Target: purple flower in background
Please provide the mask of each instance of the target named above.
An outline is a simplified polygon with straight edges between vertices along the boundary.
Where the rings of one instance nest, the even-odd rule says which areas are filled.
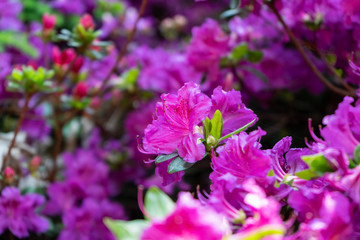
[[[205,146],[197,140],[201,138],[200,134],[194,133],[195,126],[205,119],[209,112],[211,107],[211,102],[209,98],[200,91],[199,85],[192,83],[187,83],[179,90],[177,95],[169,94],[164,94],[161,96],[162,102],[157,102],[156,117],[150,125],[145,129],[143,143],[144,153],[153,154],[168,154],[172,153],[176,150],[178,150],[180,156],[187,162],[195,162],[202,159],[205,152]]]
[[[53,7],[58,10],[64,13],[65,14],[74,14],[81,15],[94,9],[96,5],[95,0],[55,0],[52,4]]]
[[[63,219],[64,224],[64,228],[60,234],[58,239],[61,240],[115,240],[115,237],[113,235],[103,223],[103,218],[108,217],[114,219],[124,219],[124,210],[119,206],[106,200],[100,201],[102,202],[97,202],[91,199],[85,199],[81,207],[71,209],[64,214]]]
[[[209,207],[203,206],[188,193],[180,193],[175,210],[163,220],[159,220],[153,221],[151,226],[143,232],[141,239],[144,240],[174,239],[185,239],[200,240],[204,239],[211,240],[221,240],[226,235],[230,233],[230,227],[225,217],[217,213]]]
[[[234,135],[226,142],[225,146],[219,147],[217,151],[219,155],[217,158],[214,154],[212,160],[214,172],[210,175],[210,179],[215,183],[217,178],[227,173],[230,173],[241,181],[244,181],[249,178],[266,178],[267,174],[270,169],[271,161],[270,157],[262,150],[260,148],[261,146],[259,142],[260,137],[266,133],[260,129],[248,134],[242,131],[239,135]]]
[[[360,107],[358,106],[353,107],[351,104],[354,100],[353,98],[349,97],[345,97],[342,103],[339,104],[338,108],[335,112],[335,114],[324,117],[323,124],[327,126],[320,130],[321,136],[325,139],[326,143],[329,147],[339,148],[344,150],[348,155],[352,157],[355,149],[360,143]]]
[[[0,233],[2,233],[8,228],[16,237],[23,238],[29,236],[29,231],[37,233],[43,233],[48,229],[49,225],[48,221],[44,217],[40,216],[35,212],[37,208],[41,206],[45,202],[45,198],[43,196],[36,194],[29,194],[22,196],[17,188],[11,187],[6,187],[2,192],[0,199]]]
[[[22,5],[20,1],[16,0],[0,0],[0,29],[1,31],[10,30],[17,31],[21,30],[22,26],[22,25],[21,21],[17,18],[22,9]]]
[[[232,90],[228,92],[223,91],[221,87],[217,87],[214,91],[211,99],[213,104],[212,108],[210,112],[210,116],[212,117],[216,110],[220,110],[222,114],[223,120],[223,133],[224,135],[236,130],[241,127],[249,123],[254,120],[257,120],[257,118],[253,111],[245,107],[241,99],[241,93],[238,91]]]
[[[226,54],[229,50],[229,40],[228,36],[224,33],[216,21],[211,19],[207,19],[205,23],[199,27],[193,28],[192,33],[192,38],[190,43],[187,49],[187,56],[190,63],[194,66],[196,70],[203,72],[208,72],[210,79],[216,79],[219,72],[219,64],[220,58]]]

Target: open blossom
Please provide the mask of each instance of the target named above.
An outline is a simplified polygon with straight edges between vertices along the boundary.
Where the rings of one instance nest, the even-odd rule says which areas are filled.
[[[199,133],[194,133],[195,128],[201,121],[205,119],[209,112],[211,107],[211,101],[205,94],[201,93],[199,85],[191,82],[186,84],[179,90],[177,95],[171,94],[164,94],[161,96],[162,102],[157,103],[155,119],[153,121],[145,130],[145,134],[143,142],[144,153],[153,154],[168,154],[172,153],[176,150],[178,150],[179,156],[188,162],[195,162],[202,159],[206,149],[202,143],[198,141],[201,137]]]
[[[211,240],[220,240],[230,232],[230,227],[224,216],[215,212],[215,211],[208,207],[201,205],[199,201],[193,199],[190,193],[181,193],[177,202],[175,210],[164,219],[153,221],[151,226],[145,230],[141,238],[143,240],[155,240],[166,239],[181,240],[185,239],[200,240],[204,239]]]
[[[247,108],[244,104],[241,99],[241,92],[233,90],[226,92],[220,87],[217,87],[213,92],[213,94],[211,98],[212,102],[212,106],[210,114],[211,119],[216,110],[218,110],[222,113],[223,121],[223,135],[227,134],[238,129],[243,126],[244,126],[254,120],[257,120],[257,118],[253,111]]]
[[[48,222],[45,218],[38,215],[35,210],[43,204],[45,200],[43,196],[36,194],[29,194],[22,196],[17,188],[11,187],[6,187],[2,192],[0,199],[0,234],[4,232],[7,228],[17,237],[21,238],[29,236],[29,231],[37,233],[42,233],[46,231],[49,226]]]
[[[354,151],[356,147],[360,144],[360,106],[353,107],[351,104],[354,100],[353,98],[349,97],[345,97],[342,103],[339,104],[338,108],[333,115],[326,116],[323,120],[323,124],[326,125],[321,131],[321,135],[324,139],[329,147],[333,147],[343,149],[349,156],[353,156]]]
[[[241,181],[244,181],[249,178],[265,178],[270,168],[271,161],[268,155],[264,151],[260,149],[261,145],[257,140],[266,133],[260,129],[249,134],[242,132],[238,135],[234,135],[226,142],[225,146],[219,147],[218,152],[219,156],[217,157],[214,155],[212,159],[214,172],[213,172],[210,177],[214,183],[217,178],[229,172],[230,173]]]
[[[187,56],[190,63],[194,66],[196,70],[203,72],[208,72],[211,79],[215,79],[219,71],[219,62],[221,57],[226,54],[229,50],[229,37],[222,30],[216,21],[211,19],[207,19],[203,25],[199,27],[195,27],[192,31],[193,36],[191,41],[187,49]]]
[[[325,192],[314,189],[306,189],[299,191],[293,191],[288,200],[290,206],[294,208],[298,216],[298,219],[301,223],[299,232],[296,234],[300,237],[297,239],[308,239],[312,238],[321,239],[349,239],[353,229],[352,221],[351,206],[349,200],[339,192]]]

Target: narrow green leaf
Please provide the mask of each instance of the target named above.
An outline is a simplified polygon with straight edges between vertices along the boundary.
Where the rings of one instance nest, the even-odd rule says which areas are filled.
[[[250,62],[255,63],[261,61],[262,57],[263,57],[263,53],[260,51],[248,51],[247,54],[247,58]]]
[[[235,131],[232,132],[226,135],[219,139],[219,143],[220,142],[226,139],[231,137],[232,135],[237,134],[243,131],[253,124],[256,120],[257,119],[252,120],[251,122],[240,128]]]
[[[285,230],[283,226],[279,225],[270,225],[270,224],[253,230],[246,234],[242,235],[239,236],[242,236],[238,239],[245,240],[260,240],[268,236],[275,235],[283,235],[285,232]]]
[[[150,216],[149,217],[157,219],[163,219],[173,211],[175,207],[175,204],[170,197],[160,190],[159,188],[155,187],[151,187],[147,192],[145,196],[145,200],[144,202],[145,208],[147,212]]]
[[[160,163],[171,159],[179,155],[176,153],[171,153],[173,154],[164,155],[160,155],[156,157],[155,162],[156,163]]]
[[[359,164],[360,162],[360,144],[355,148],[354,153],[354,160],[355,164]]]
[[[144,220],[135,220],[127,222],[128,221],[114,220],[113,220],[109,218],[104,218],[104,223],[114,235],[115,236],[117,240],[139,240],[144,230],[149,226],[149,222]]]
[[[169,164],[168,169],[168,173],[174,173],[185,170],[191,167],[194,163],[189,163],[185,161],[180,157],[177,157]]]
[[[232,50],[231,55],[232,59],[237,61],[237,62],[241,60],[248,52],[248,47],[247,43],[241,43]]]
[[[295,173],[296,176],[302,179],[306,180],[310,180],[314,178],[318,177],[320,176],[315,173],[315,172],[310,169],[305,169],[307,170],[300,171]]]
[[[220,15],[220,18],[224,19],[226,18],[230,18],[240,13],[242,11],[239,9],[231,9],[229,10],[228,10],[224,12]]]
[[[253,74],[265,83],[268,84],[269,82],[269,81],[266,75],[257,69],[249,66],[240,66],[239,68],[243,69]]]
[[[211,120],[211,129],[210,133],[217,141],[220,137],[221,138],[223,130],[223,118],[221,112],[218,110],[216,110],[212,119]]]
[[[230,7],[231,9],[235,9],[240,7],[241,1],[239,0],[231,0],[230,3]]]
[[[211,122],[209,118],[207,116],[206,118],[203,122],[204,134],[204,139],[206,140],[210,133],[211,129]]]
[[[320,153],[321,154],[316,154],[312,155],[304,156],[301,157],[304,162],[308,165],[311,170],[320,173],[331,172],[335,171],[334,170],[330,165],[328,161],[324,156],[324,155]]]

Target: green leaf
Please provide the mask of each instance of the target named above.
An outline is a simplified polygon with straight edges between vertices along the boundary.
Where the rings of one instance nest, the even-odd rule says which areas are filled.
[[[228,10],[224,12],[220,15],[220,18],[224,19],[233,17],[234,16],[240,13],[242,11],[239,9],[231,9],[229,10]]]
[[[358,164],[360,163],[360,144],[355,148],[354,153],[354,161],[357,165]]]
[[[22,33],[7,31],[3,31],[5,32],[0,32],[0,48],[9,47],[13,47],[25,54],[33,58],[36,58],[39,54],[35,47],[32,46],[29,42],[28,36],[26,34]]]
[[[151,187],[147,192],[145,196],[145,200],[144,202],[145,208],[151,219],[163,219],[173,211],[175,207],[175,204],[169,196],[168,196],[158,188],[156,187]]]
[[[160,155],[156,157],[155,162],[156,163],[160,163],[171,159],[179,155],[176,153],[171,153],[173,154],[164,155]]]
[[[240,44],[233,49],[231,53],[231,58],[237,62],[239,62],[248,52],[248,47],[247,43],[242,43]]]
[[[135,220],[127,222],[128,221],[117,220],[113,220],[109,218],[104,218],[104,223],[114,235],[118,240],[139,240],[144,230],[149,226],[149,222],[145,220]]]
[[[310,169],[305,169],[307,170],[300,171],[295,173],[296,176],[302,179],[306,180],[310,180],[314,178],[319,177],[319,175],[315,173],[315,172]]]
[[[230,3],[230,8],[233,9],[239,8],[241,3],[241,0],[231,0]]]
[[[239,68],[243,69],[253,74],[265,83],[268,84],[269,82],[269,81],[266,75],[257,69],[249,66],[239,66]]]
[[[260,51],[248,51],[247,54],[247,58],[250,62],[255,63],[259,62],[259,60],[260,62],[263,56],[263,53]]]
[[[285,232],[285,230],[283,226],[279,225],[270,225],[270,224],[253,230],[246,234],[242,235],[239,236],[239,239],[244,240],[260,240],[268,236],[275,235],[283,235]]]
[[[311,170],[316,172],[318,173],[333,172],[334,170],[329,164],[328,160],[325,158],[323,154],[319,153],[319,154],[310,155],[301,157],[304,162],[308,165]]]
[[[251,122],[240,128],[235,131],[232,132],[226,135],[219,139],[219,143],[220,142],[226,139],[231,137],[232,135],[237,134],[243,131],[253,124],[256,120],[257,119],[252,120]]]
[[[206,118],[203,122],[204,132],[204,137],[206,140],[209,135],[211,131],[211,122],[209,118],[207,116]]]
[[[191,167],[194,163],[191,163],[184,161],[181,157],[177,157],[169,164],[168,169],[168,173],[174,173],[185,170]]]
[[[213,117],[211,121],[211,129],[210,133],[217,141],[220,137],[221,138],[223,130],[223,120],[221,112],[218,110],[216,110]]]

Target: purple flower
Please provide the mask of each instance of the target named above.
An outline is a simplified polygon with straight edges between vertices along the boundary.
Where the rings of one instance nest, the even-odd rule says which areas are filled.
[[[345,97],[342,103],[339,104],[338,108],[335,112],[335,114],[324,117],[323,124],[326,125],[321,131],[321,136],[325,139],[327,146],[337,148],[343,149],[348,155],[352,157],[356,146],[360,144],[360,107],[358,106],[354,107],[350,104],[355,100],[350,97]]]
[[[270,169],[271,161],[270,157],[262,150],[260,148],[261,146],[259,142],[260,137],[266,133],[260,129],[248,134],[242,131],[239,135],[234,135],[226,142],[225,146],[217,148],[219,157],[213,156],[212,160],[214,172],[210,175],[211,181],[216,182],[217,178],[227,173],[230,173],[241,181],[244,181],[249,178],[258,178],[256,179],[266,178],[267,174]]]
[[[145,230],[141,238],[143,240],[175,239],[186,239],[199,240],[203,239],[212,240],[221,240],[224,236],[230,232],[230,227],[224,216],[220,215],[210,208],[205,206],[202,206],[199,201],[193,199],[190,193],[181,193],[177,202],[175,210],[164,219],[153,221],[151,226]]]
[[[201,93],[199,85],[192,83],[187,83],[179,90],[177,95],[169,94],[164,94],[161,96],[162,102],[157,102],[156,117],[150,125],[145,130],[145,134],[143,142],[144,153],[153,154],[170,154],[177,150],[180,156],[187,162],[195,162],[202,159],[205,152],[205,148],[201,141],[199,143],[200,134],[194,133],[195,128],[209,113],[211,106],[211,101],[207,96]]]
[[[115,240],[115,237],[113,235],[103,223],[103,217],[109,217],[113,219],[124,219],[124,210],[118,205],[105,200],[97,202],[92,199],[85,199],[81,207],[71,209],[66,212],[63,217],[64,228],[60,234],[58,239],[61,240]]]
[[[36,233],[42,233],[46,231],[49,226],[48,222],[45,218],[38,215],[35,210],[43,204],[45,200],[43,196],[36,194],[29,194],[22,196],[17,188],[11,187],[6,187],[2,192],[0,199],[0,233],[3,233],[7,228],[16,236],[20,238],[26,237],[29,235],[29,231],[32,231]]]
[[[223,120],[223,134],[225,135],[240,128],[240,127],[244,126],[254,120],[257,120],[257,118],[253,111],[245,107],[241,99],[241,93],[238,91],[232,90],[228,92],[223,91],[221,87],[217,87],[214,91],[212,97],[212,107],[210,113],[211,119],[216,110],[220,110],[222,114]]]
[[[298,219],[301,223],[299,232],[296,234],[302,239],[307,239],[314,237],[317,239],[348,239],[353,230],[351,207],[349,200],[345,196],[338,192],[323,192],[322,190],[308,189],[307,190],[295,191],[291,194],[288,200],[289,205],[293,207],[298,215]]]
[[[217,22],[211,19],[207,19],[205,23],[199,27],[193,28],[192,33],[192,38],[190,43],[187,49],[187,56],[189,61],[198,71],[205,72],[209,73],[211,79],[215,79],[219,71],[219,62],[221,57],[226,54],[229,50],[229,40],[228,36],[224,33],[220,27]]]
[[[21,30],[22,26],[22,25],[21,21],[17,18],[22,9],[22,5],[20,1],[16,0],[15,1],[9,0],[0,0],[0,29],[1,31],[8,30],[12,30],[17,31]]]

